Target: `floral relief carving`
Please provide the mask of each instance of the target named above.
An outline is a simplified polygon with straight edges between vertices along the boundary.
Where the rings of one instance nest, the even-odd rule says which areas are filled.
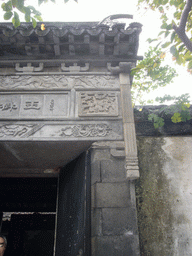
[[[112,129],[106,124],[86,124],[82,125],[73,125],[67,126],[59,131],[59,136],[64,137],[104,137],[108,135]]]

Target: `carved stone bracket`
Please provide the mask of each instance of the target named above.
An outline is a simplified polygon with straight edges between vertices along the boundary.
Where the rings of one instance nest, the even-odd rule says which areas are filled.
[[[43,71],[44,65],[43,63],[39,63],[39,66],[37,67],[32,66],[32,63],[27,63],[27,66],[21,67],[20,68],[20,63],[16,63],[15,68],[16,71],[21,72],[38,72]]]
[[[136,155],[134,156],[126,156],[126,162],[125,166],[126,170],[126,177],[129,179],[137,179],[139,174],[138,158]]]
[[[78,66],[77,63],[74,63],[73,66],[66,67],[65,64],[66,63],[61,63],[61,70],[65,72],[84,72],[89,70],[89,63],[85,63],[85,66],[83,67]]]
[[[124,141],[119,141],[121,142],[112,142],[110,148],[110,152],[113,157],[120,158],[125,158],[125,148]]]
[[[131,69],[135,67],[135,63],[131,62],[120,62],[119,65],[120,66],[112,67],[111,63],[107,63],[107,67],[110,72],[114,75],[122,73],[126,73],[130,74],[131,70]]]

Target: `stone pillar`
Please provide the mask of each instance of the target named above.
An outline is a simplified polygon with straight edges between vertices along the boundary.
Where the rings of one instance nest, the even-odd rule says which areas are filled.
[[[92,256],[129,256],[127,255],[135,256],[139,256],[139,240],[138,236],[136,215],[135,194],[135,187],[133,181],[127,181],[126,177],[125,168],[124,147],[124,143],[122,141],[113,143],[109,142],[98,143],[93,145],[91,157],[91,173],[92,195]]]
[[[120,83],[121,96],[122,106],[123,121],[124,135],[125,148],[126,170],[126,178],[131,180],[139,178],[139,171],[137,154],[136,135],[135,130],[135,126],[133,112],[131,96],[131,86],[130,77],[129,73],[120,73],[119,77]],[[128,65],[129,68],[129,62],[127,65]]]

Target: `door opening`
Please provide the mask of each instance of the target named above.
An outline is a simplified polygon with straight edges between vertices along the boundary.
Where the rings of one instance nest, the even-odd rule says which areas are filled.
[[[53,254],[55,227],[56,206],[57,188],[57,178],[0,178],[0,194],[1,192],[0,208],[3,213],[1,229],[1,233],[7,237],[8,243],[4,256],[15,255],[26,256],[30,256],[34,255],[39,256],[52,256]]]
[[[1,232],[8,238],[8,245],[4,256],[20,255],[21,256],[61,256],[59,255],[72,256],[82,255],[91,256],[91,218],[90,171],[90,158],[88,153],[84,153],[61,169],[59,178],[0,178],[0,191],[1,197],[0,204],[0,208],[3,213],[3,221],[1,227]]]

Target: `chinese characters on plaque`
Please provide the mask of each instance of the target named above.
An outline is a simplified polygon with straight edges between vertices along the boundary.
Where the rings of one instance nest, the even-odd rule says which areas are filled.
[[[54,117],[67,117],[69,110],[68,103],[69,105],[68,93],[63,93],[59,94],[49,93],[51,94],[22,94],[21,95],[17,94],[13,94],[9,95],[9,94],[0,95],[0,118],[27,118],[27,117],[31,118]]]

